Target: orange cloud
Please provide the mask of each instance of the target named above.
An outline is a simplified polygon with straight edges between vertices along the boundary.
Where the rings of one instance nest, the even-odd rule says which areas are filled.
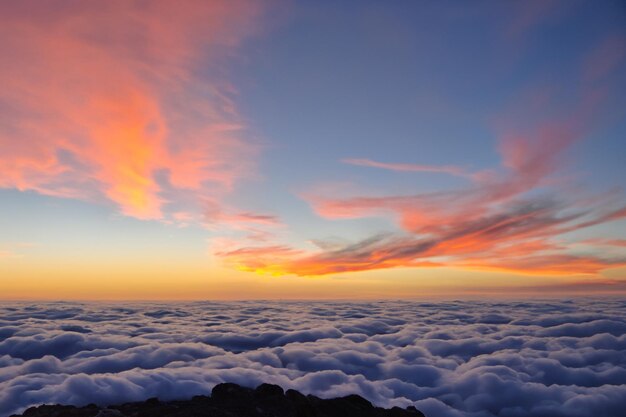
[[[241,270],[250,272],[265,273],[276,275],[281,275],[291,272],[284,267],[294,259],[304,254],[304,252],[287,246],[276,245],[272,246],[254,247],[247,247],[230,250],[226,249],[228,245],[235,245],[239,242],[221,242],[221,246],[214,247],[214,254],[222,259],[229,265]]]
[[[573,253],[568,245],[554,243],[563,234],[626,218],[626,208],[607,204],[600,204],[592,199],[579,199],[566,195],[548,197],[538,192],[550,185],[549,176],[556,171],[559,154],[578,137],[565,131],[539,129],[535,142],[518,137],[505,143],[502,147],[504,174],[481,181],[467,188],[454,191],[422,194],[413,196],[363,197],[340,199],[308,197],[317,213],[328,218],[353,218],[391,214],[396,216],[404,233],[360,242],[337,249],[294,259],[283,269],[289,273],[308,275],[326,274],[344,271],[414,266],[426,263],[437,264],[445,257],[444,265],[480,269],[489,269],[548,275],[593,274],[610,267],[626,265],[626,255],[606,256],[600,251],[582,254]]]
[[[414,234],[408,232],[374,236],[359,242],[342,246],[328,245],[329,249],[318,252],[295,250],[282,246],[239,248],[223,251],[218,254],[229,263],[237,265],[241,269],[278,274],[321,275],[343,272],[404,267],[431,266],[452,266],[475,269],[508,271],[516,273],[549,275],[594,274],[606,268],[626,265],[626,255],[610,256],[601,252],[593,252],[582,254],[571,253],[569,245],[555,242],[555,238],[563,233],[588,227],[589,221],[582,220],[589,214],[585,211],[564,215],[566,205],[547,199],[530,199],[510,203],[486,215],[476,217],[469,212],[467,219],[451,223],[438,223],[432,227],[426,227]],[[606,215],[598,215],[596,219],[606,219]]]
[[[347,245],[321,245],[318,251],[291,250],[284,246],[275,246],[232,249],[219,253],[226,261],[248,270],[301,275],[321,275],[341,272],[406,267],[442,265],[465,268],[507,271],[516,273],[550,275],[596,274],[605,269],[626,265],[626,253],[618,251],[622,241],[617,241],[617,251],[601,250],[604,243],[581,252],[575,243],[566,244],[564,234],[626,218],[626,205],[621,196],[610,201],[602,201],[597,198],[575,194],[555,177],[561,167],[561,158],[569,146],[585,137],[593,128],[610,91],[599,77],[615,69],[623,61],[610,54],[610,48],[601,48],[601,53],[594,52],[583,66],[579,99],[570,109],[564,105],[560,114],[537,107],[535,100],[530,107],[538,113],[535,118],[524,118],[523,123],[504,123],[501,130],[498,150],[501,156],[501,166],[474,178],[467,187],[455,190],[411,195],[336,197],[305,195],[316,213],[325,218],[340,219],[391,215],[395,218],[401,231],[372,237]],[[347,160],[353,164],[402,171],[435,171],[434,167],[406,164],[387,164],[366,160]],[[436,172],[462,173],[454,167],[437,167]],[[601,62],[598,70],[590,71],[588,62],[594,60]]]
[[[244,139],[242,124],[230,97],[228,81],[215,75],[227,56],[248,36],[254,32],[260,12],[259,3],[235,0],[227,2],[186,1],[182,3],[168,1],[42,2],[27,1],[0,3],[0,78],[3,87],[0,91],[0,187],[36,191],[42,194],[113,203],[125,214],[143,219],[164,219],[173,192],[183,192],[194,196],[228,191],[239,178],[249,175],[256,146]]]

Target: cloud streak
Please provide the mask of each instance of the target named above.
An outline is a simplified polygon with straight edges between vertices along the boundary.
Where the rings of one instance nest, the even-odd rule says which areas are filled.
[[[386,163],[374,161],[369,159],[348,158],[341,161],[344,163],[359,166],[377,168],[400,172],[426,172],[447,174],[457,176],[473,179],[479,177],[480,174],[476,174],[470,173],[459,167],[450,165],[442,166],[417,164],[395,163]]]
[[[622,254],[604,254],[596,248],[581,254],[574,250],[574,243],[560,237],[568,233],[619,220],[625,217],[624,207],[608,208],[592,199],[585,203],[578,199],[560,200],[543,194],[531,195],[539,186],[547,183],[547,177],[554,169],[554,159],[563,145],[556,143],[548,153],[538,146],[533,150],[524,143],[515,142],[504,147],[504,163],[511,172],[507,177],[484,180],[465,190],[425,194],[405,197],[362,197],[332,200],[314,197],[310,200],[318,214],[330,219],[353,218],[393,214],[404,232],[373,236],[362,241],[314,253],[274,246],[263,248],[238,249],[218,253],[229,264],[239,265],[241,269],[278,274],[322,275],[340,272],[405,267],[446,265],[478,269],[490,269],[529,274],[559,275],[578,274],[595,274],[607,268],[626,265],[626,256]]]
[[[596,274],[608,268],[626,265],[626,254],[618,251],[605,252],[600,245],[581,252],[569,233],[620,220],[626,217],[626,203],[620,190],[607,197],[586,195],[576,190],[562,173],[563,160],[569,148],[589,135],[601,120],[616,112],[603,112],[612,94],[604,78],[624,65],[623,54],[614,52],[615,45],[623,45],[609,36],[580,64],[580,86],[575,104],[565,105],[551,95],[537,102],[536,97],[546,95],[536,86],[495,123],[498,136],[498,151],[501,158],[500,167],[470,174],[458,167],[383,163],[367,159],[346,159],[348,164],[405,172],[435,172],[469,177],[472,181],[463,188],[411,195],[333,196],[308,193],[303,195],[318,215],[327,219],[352,219],[383,216],[394,218],[399,230],[341,246],[321,244],[322,250],[315,251],[277,246],[242,248],[218,253],[225,261],[241,269],[278,274],[317,275],[388,268],[442,265],[475,269],[508,271],[516,273],[549,275]],[[521,111],[528,115],[521,124],[516,114]]]

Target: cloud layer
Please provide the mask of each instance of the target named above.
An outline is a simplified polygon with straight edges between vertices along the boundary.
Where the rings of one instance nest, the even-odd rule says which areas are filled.
[[[623,300],[585,299],[570,301],[502,302],[384,302],[350,303],[326,302],[155,303],[127,304],[7,303],[0,307],[0,417],[39,403],[102,404],[146,399],[155,396],[165,399],[186,398],[207,392],[216,384],[227,380],[252,387],[264,381],[329,398],[355,392],[382,406],[414,404],[431,416],[453,417],[534,416],[617,416],[624,410],[626,394],[626,304]]]

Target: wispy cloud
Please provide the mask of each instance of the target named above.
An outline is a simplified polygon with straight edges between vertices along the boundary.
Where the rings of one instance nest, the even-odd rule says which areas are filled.
[[[467,172],[467,171],[460,167],[449,165],[440,166],[434,165],[413,164],[405,163],[387,163],[374,161],[369,159],[348,158],[341,161],[345,163],[358,166],[377,168],[401,172],[421,172],[440,173],[469,178],[476,178],[480,174]]]
[[[249,248],[240,248],[219,254],[226,260],[245,269],[262,272],[303,275],[322,275],[342,272],[403,267],[432,266],[454,266],[475,269],[500,270],[526,274],[558,275],[581,274],[593,274],[610,267],[626,265],[626,256],[605,254],[600,251],[581,253],[573,252],[571,245],[559,242],[556,238],[564,233],[597,224],[603,219],[613,219],[604,215],[596,216],[593,221],[585,221],[587,212],[567,213],[562,204],[551,200],[538,200],[517,201],[493,212],[463,220],[440,222],[433,218],[434,224],[428,224],[418,230],[379,235],[354,243],[316,253],[303,252],[280,246]]]
[[[544,1],[531,1],[511,4],[511,8],[513,17],[510,21],[506,22],[506,34],[510,39],[515,40],[520,38],[533,27],[539,25],[547,20],[557,12],[562,4],[554,0],[546,0]]]
[[[35,243],[31,242],[5,242],[0,244],[0,260],[5,259],[12,259],[19,258],[23,257],[26,252],[30,249],[39,246]]]
[[[621,190],[607,199],[573,191],[565,178],[557,176],[562,172],[564,154],[573,144],[585,138],[596,127],[598,119],[607,120],[603,110],[612,92],[603,77],[623,65],[623,57],[616,59],[611,49],[601,46],[616,42],[610,37],[581,64],[580,88],[574,105],[560,105],[558,111],[551,107],[542,109],[535,100],[526,104],[537,115],[517,121],[516,114],[502,116],[503,123],[498,123],[500,166],[476,176],[454,166],[439,166],[383,163],[365,159],[350,159],[343,161],[351,164],[399,171],[436,172],[473,177],[470,185],[456,190],[406,195],[335,197],[324,195],[304,195],[318,215],[330,219],[359,218],[377,216],[394,216],[401,231],[374,236],[352,244],[320,246],[320,251],[291,250],[287,247],[242,248],[220,253],[227,261],[252,270],[301,275],[320,275],[340,272],[440,264],[467,268],[505,270],[517,273],[551,275],[596,274],[606,268],[626,265],[626,254],[618,251],[606,252],[595,246],[583,251],[564,236],[568,233],[626,218],[626,205]],[[551,106],[552,100],[547,96],[542,105]],[[524,107],[524,103],[516,103],[515,108]]]
[[[596,245],[601,246],[609,246],[622,247],[626,247],[626,239],[603,239],[600,238],[596,239],[592,239],[586,240],[579,242],[582,244],[586,244],[596,246]]]
[[[143,219],[163,219],[168,217],[169,194],[180,192],[197,197],[228,192],[237,180],[251,173],[257,145],[245,138],[243,125],[232,100],[233,88],[222,74],[225,61],[245,38],[256,30],[260,3],[235,0],[227,2],[187,1],[181,4],[164,1],[139,2],[129,1],[43,3],[34,1],[3,2],[0,8],[0,78],[4,82],[0,94],[0,187],[35,191],[48,195],[114,203],[123,214]]]
[[[10,258],[15,256],[16,255],[12,252],[7,250],[0,250],[0,259],[5,259]]]

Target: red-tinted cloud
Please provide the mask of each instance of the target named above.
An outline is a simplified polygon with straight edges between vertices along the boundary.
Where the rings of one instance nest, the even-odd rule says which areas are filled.
[[[576,274],[592,274],[612,266],[626,265],[626,256],[607,256],[601,252],[577,253],[567,243],[559,242],[557,237],[563,233],[584,228],[610,218],[600,214],[593,222],[585,220],[589,213],[585,211],[568,212],[566,205],[548,198],[533,198],[513,202],[491,209],[481,216],[469,211],[466,219],[436,219],[436,214],[431,213],[430,217],[435,223],[401,233],[374,236],[359,242],[314,253],[273,247],[241,248],[219,253],[229,262],[246,269],[276,273],[304,275],[320,275],[350,271],[357,271],[398,267],[434,266],[443,265],[479,269],[501,270],[522,273],[551,275]],[[248,259],[247,254],[255,253],[252,259]]]
[[[600,245],[582,250],[565,234],[626,218],[626,204],[621,197],[608,202],[573,193],[558,176],[564,154],[569,147],[592,132],[599,118],[606,120],[602,110],[611,92],[602,77],[623,64],[623,57],[618,59],[610,48],[602,46],[616,43],[610,38],[582,64],[580,86],[575,103],[569,106],[562,104],[555,110],[549,97],[541,101],[546,108],[537,107],[537,99],[526,104],[532,117],[518,118],[516,113],[502,119],[497,128],[499,134],[498,149],[501,156],[501,166],[473,177],[470,186],[455,190],[411,195],[363,196],[334,198],[322,195],[305,195],[318,215],[331,219],[357,218],[390,215],[395,217],[401,232],[379,235],[355,243],[342,245],[320,245],[321,251],[291,250],[287,247],[247,248],[221,252],[221,256],[245,269],[297,275],[321,275],[341,272],[427,265],[440,265],[546,275],[595,274],[606,268],[626,265],[626,253],[602,251]],[[463,172],[457,168],[378,163],[370,160],[348,160],[353,164],[403,171],[426,171],[459,174]],[[533,98],[542,94],[529,94]]]
[[[0,187],[36,191],[43,194],[113,203],[126,215],[144,219],[161,219],[167,216],[168,195],[178,189],[194,195],[214,194],[228,191],[237,179],[249,175],[256,146],[244,139],[242,124],[230,98],[232,87],[219,75],[225,60],[245,38],[255,30],[260,3],[236,0],[225,2],[188,1],[176,2],[155,0],[147,2],[114,0],[101,2],[49,1],[25,1],[0,4],[0,147]]]

